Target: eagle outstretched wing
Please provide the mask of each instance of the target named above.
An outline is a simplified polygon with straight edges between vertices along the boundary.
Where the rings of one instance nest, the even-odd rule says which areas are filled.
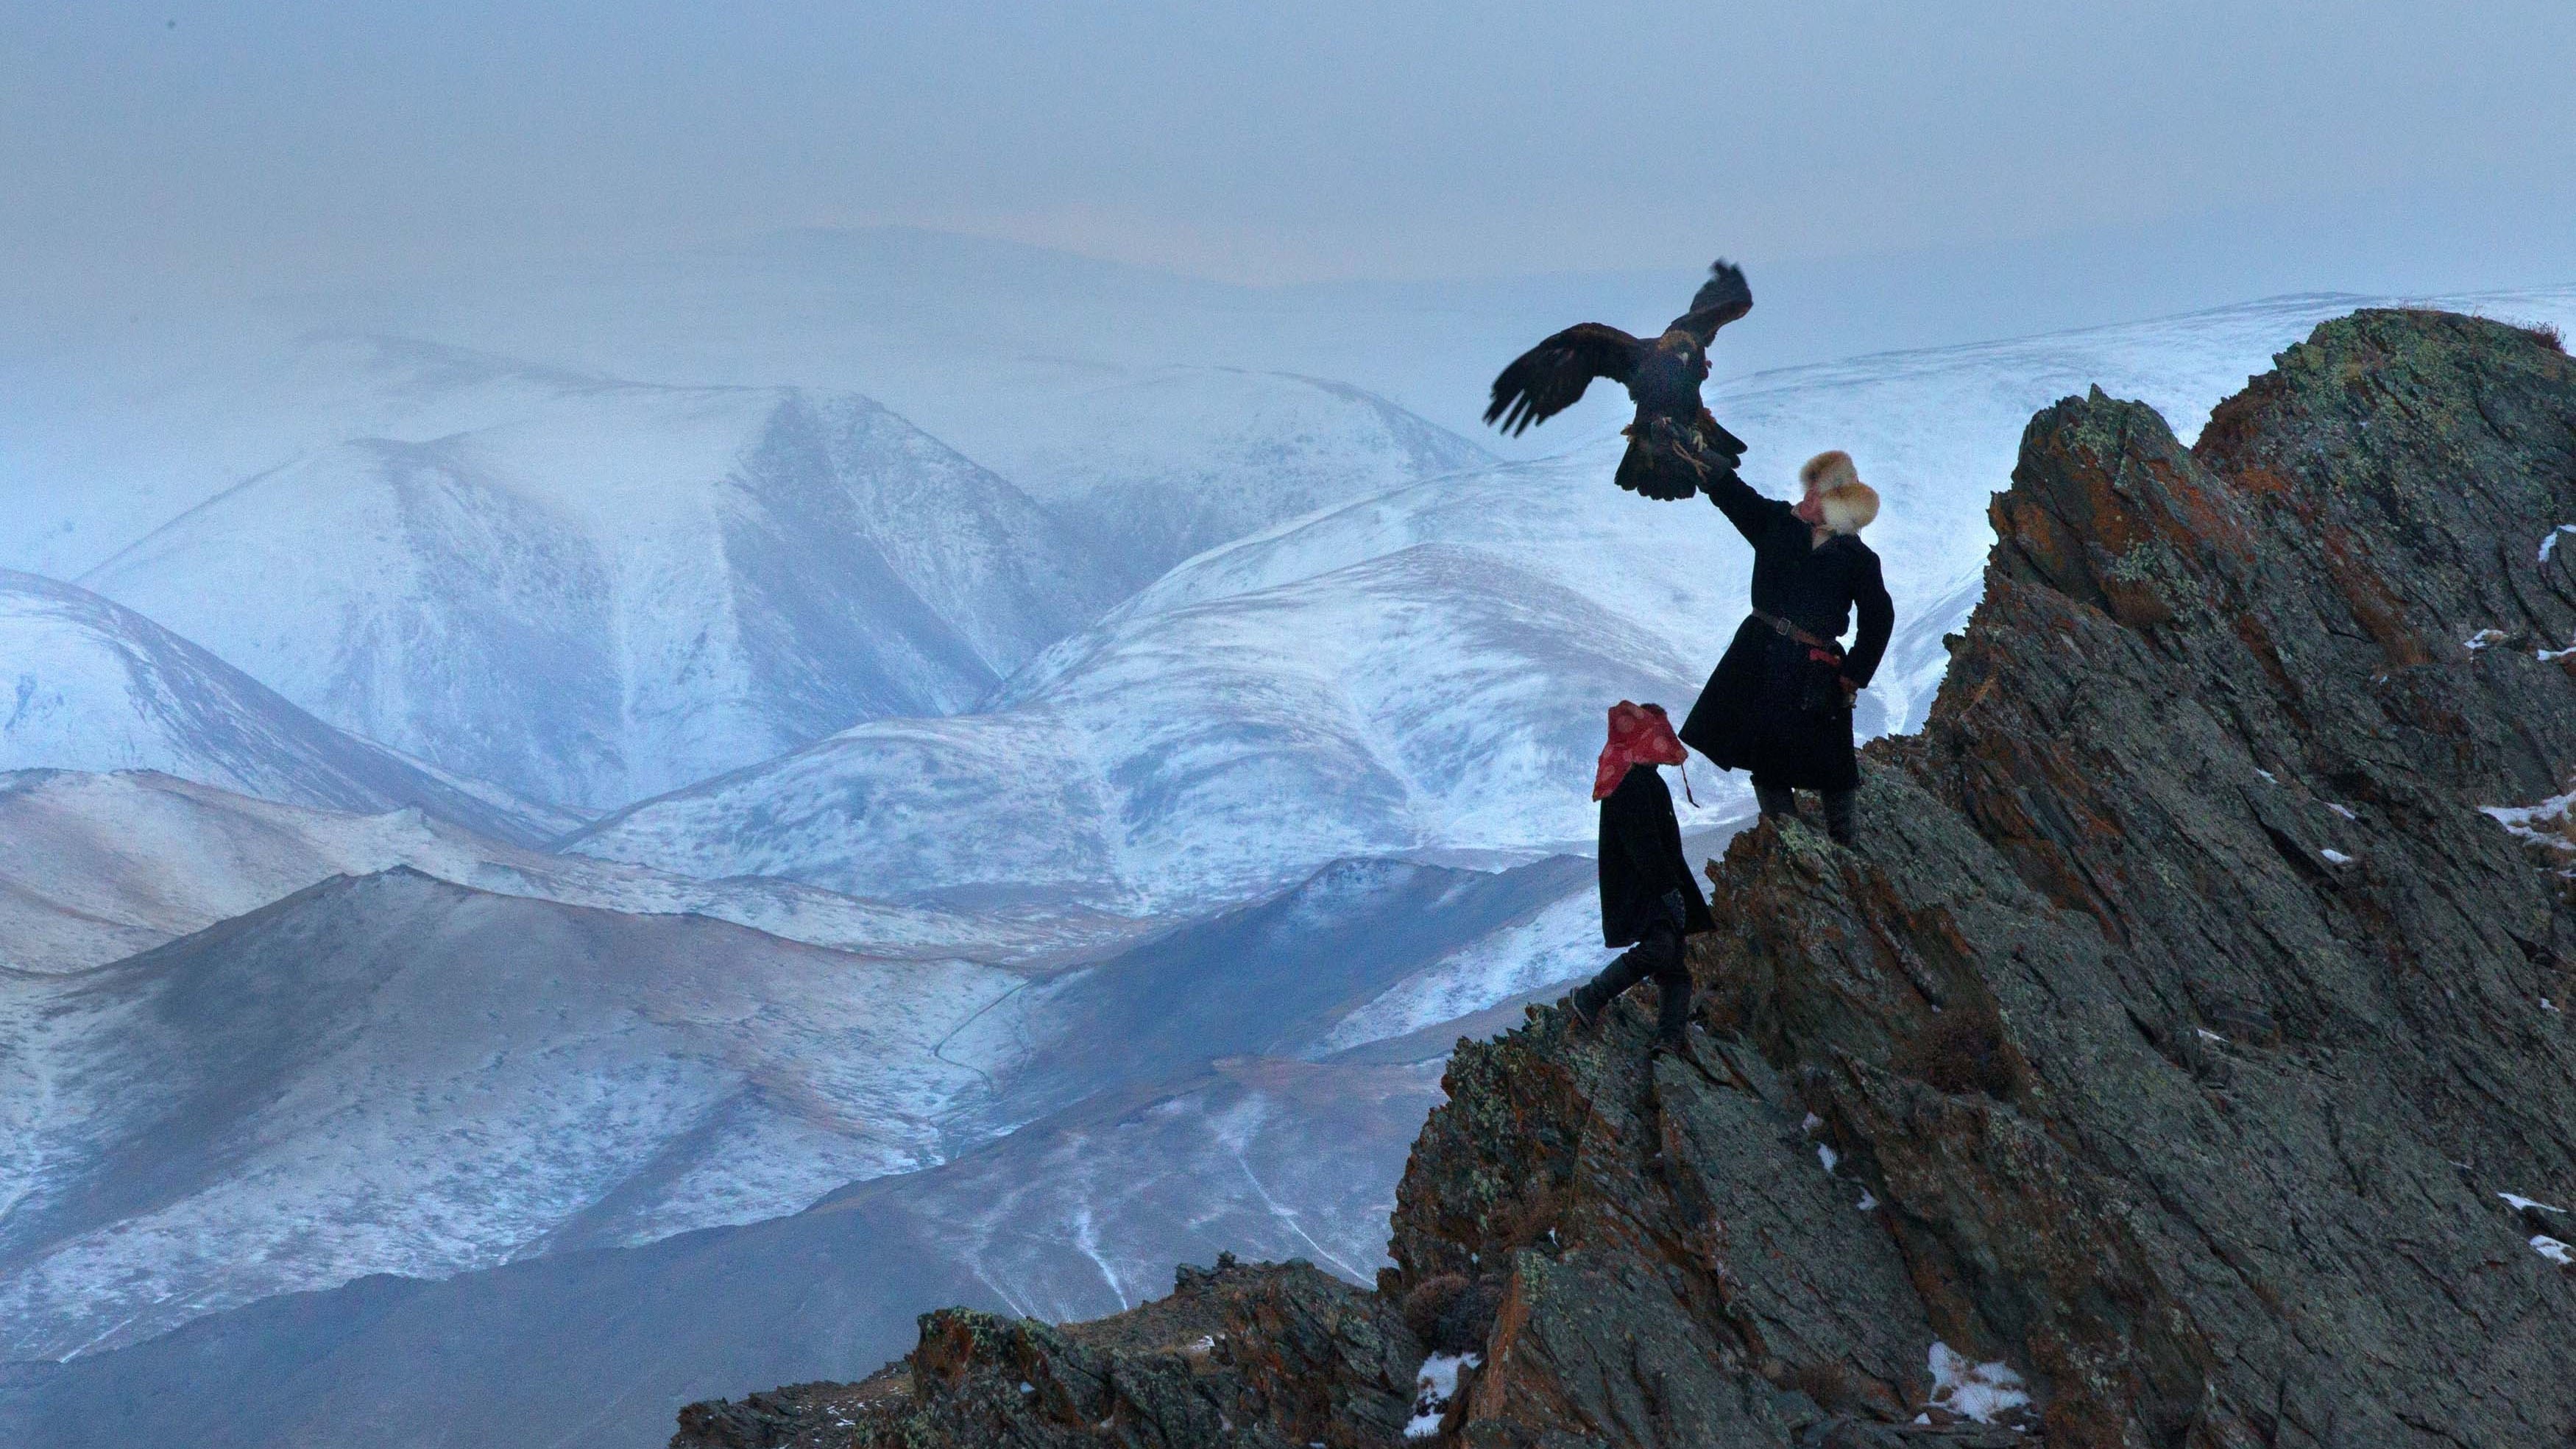
[[[1692,333],[1703,348],[1709,346],[1719,328],[1746,315],[1752,307],[1752,297],[1742,269],[1721,260],[1712,265],[1710,277],[1698,290],[1685,313],[1670,325]]]
[[[1586,322],[1553,335],[1508,365],[1495,379],[1484,422],[1499,425],[1505,434],[1516,435],[1577,402],[1595,377],[1628,383],[1647,345],[1619,328]]]

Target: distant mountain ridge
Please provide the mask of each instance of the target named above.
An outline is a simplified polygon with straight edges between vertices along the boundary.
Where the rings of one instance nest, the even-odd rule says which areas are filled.
[[[511,844],[466,831],[415,807],[379,814],[354,814],[258,798],[152,771],[106,773],[42,769],[0,773],[0,968],[56,975],[102,966],[256,909],[336,875],[367,875],[402,866],[473,889],[643,915],[705,915],[802,943],[879,957],[929,961],[962,959],[1037,972],[1113,948],[1154,924],[1089,912],[1050,910],[975,914],[922,904],[865,901],[771,878],[702,880]]]
[[[1144,587],[1185,559],[1300,516],[1497,461],[1481,444],[1437,426],[1379,395],[1326,379],[1221,367],[1167,367],[1124,381],[1032,397],[1018,409],[1017,428],[979,448],[980,456],[1039,498],[1094,555],[1117,570],[1127,594]]]
[[[0,717],[0,769],[42,767],[98,770],[149,769],[287,803],[368,814],[410,807],[487,835],[524,844],[543,843],[575,825],[576,819],[453,777],[315,719],[239,670],[138,614],[75,585],[0,569],[0,688],[7,692],[7,713]]]
[[[963,709],[1035,650],[1107,605],[1109,584],[1020,491],[861,397],[778,390],[649,387],[447,356],[395,383],[508,393],[478,405],[505,420],[428,441],[354,438],[243,482],[90,570],[83,583],[146,612],[187,617],[205,645],[330,720],[457,770],[565,804],[609,806],[751,763],[871,716]]]

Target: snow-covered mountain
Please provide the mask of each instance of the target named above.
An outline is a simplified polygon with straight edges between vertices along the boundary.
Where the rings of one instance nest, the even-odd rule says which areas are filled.
[[[325,884],[126,962],[66,977],[0,977],[0,1359],[54,1357],[145,1337],[217,1307],[389,1270],[440,1275],[552,1248],[644,1241],[679,1230],[790,1213],[844,1182],[927,1166],[945,1156],[937,1122],[987,1078],[939,1054],[941,1040],[1022,982],[1014,973],[958,961],[882,961],[793,943],[704,917],[626,915],[480,892],[399,870]]]
[[[212,654],[138,614],[77,586],[0,569],[0,684],[8,698],[0,718],[0,769],[154,770],[266,799],[367,814],[413,807],[486,835],[528,844],[549,839],[576,824],[574,818],[527,804],[476,782],[459,779],[323,723]]]
[[[1281,587],[1121,621],[1064,643],[986,712],[946,719],[870,722],[772,763],[643,804],[573,838],[572,849],[695,875],[776,874],[860,895],[1065,896],[1097,907],[1138,913],[1189,911],[1269,893],[1334,858],[1456,848],[1535,854],[1589,845],[1589,774],[1603,703],[1624,697],[1677,699],[1693,680],[1689,657],[1626,617],[1555,580],[1474,551],[1426,544]]]
[[[200,642],[325,718],[450,768],[568,804],[613,806],[771,756],[865,718],[946,713],[969,705],[1021,662],[1192,552],[1321,507],[1489,460],[1480,448],[1366,392],[1318,379],[1225,368],[1001,367],[1028,386],[998,398],[992,368],[959,371],[970,406],[954,414],[1025,492],[854,393],[832,388],[652,386],[397,337],[336,333],[272,343],[217,374],[164,379],[54,419],[0,473],[0,500],[27,520],[0,560],[59,570],[148,614],[183,606]]]
[[[1027,488],[1132,589],[1144,586],[1187,557],[1316,510],[1495,461],[1482,447],[1359,388],[1319,379],[1239,369],[1171,367],[1125,381],[1034,393],[1015,408],[1012,427],[981,443],[977,456]]]
[[[962,709],[1040,647],[1098,612],[1109,587],[1038,507],[1010,485],[861,397],[776,390],[636,386],[411,347],[384,352],[388,389],[462,390],[498,422],[436,437],[368,437],[341,442],[239,483],[84,574],[84,584],[145,612],[184,616],[206,646],[326,719],[453,769],[545,799],[606,807],[751,763],[868,717]]]
[[[1280,525],[1187,561],[1094,627],[1049,648],[971,716],[871,722],[759,767],[630,807],[574,839],[572,849],[699,874],[774,873],[861,895],[957,891],[1056,893],[1118,910],[1182,909],[1256,895],[1339,855],[1426,852],[1532,853],[1584,848],[1593,826],[1587,787],[1604,707],[1625,696],[1685,710],[1742,615],[1750,560],[1742,541],[1706,503],[1656,504],[1609,486],[1620,439],[1605,432],[1560,458],[1444,475]],[[1918,722],[1947,662],[1940,640],[1973,607],[1990,534],[1984,517],[2032,410],[2097,378],[2149,398],[2188,435],[2215,401],[2352,298],[2308,297],[2048,338],[1867,359],[1751,379],[1711,399],[1726,422],[1754,442],[1747,478],[1785,497],[1799,461],[1821,446],[1848,446],[1887,501],[1872,534],[1898,605],[1899,635],[1862,712],[1865,733]],[[2522,315],[2576,315],[2576,290],[2491,300]],[[1708,823],[1743,808],[1743,785],[1701,774]]]
[[[793,941],[892,959],[968,959],[1027,972],[1094,956],[1156,926],[1094,912],[1051,910],[972,913],[927,905],[863,901],[786,881],[757,878],[702,880],[579,856],[541,852],[474,835],[414,808],[363,816],[257,799],[158,773],[34,770],[0,774],[0,967],[49,975],[103,965],[272,903],[336,875],[360,876],[403,867],[474,889],[636,914],[697,915],[726,920]]]

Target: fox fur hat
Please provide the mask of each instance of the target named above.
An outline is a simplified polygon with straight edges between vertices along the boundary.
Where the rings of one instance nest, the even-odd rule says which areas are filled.
[[[1818,494],[1827,531],[1839,535],[1856,535],[1873,521],[1879,512],[1880,501],[1877,492],[1859,479],[1850,456],[1842,450],[1831,450],[1812,457],[1800,470],[1801,483]]]

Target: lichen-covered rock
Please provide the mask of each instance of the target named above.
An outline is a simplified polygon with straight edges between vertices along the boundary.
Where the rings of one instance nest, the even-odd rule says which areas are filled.
[[[2001,496],[1987,586],[1923,734],[1868,749],[1857,851],[1794,824],[1756,826],[1709,869],[1720,930],[1694,940],[1701,1018],[1686,1051],[1650,1057],[1651,999],[1617,1002],[1593,1035],[1544,1008],[1501,1040],[1460,1045],[1398,1193],[1389,1269],[1370,1294],[1304,1269],[1225,1268],[1130,1316],[1062,1328],[935,1313],[909,1362],[847,1391],[812,1386],[689,1411],[683,1446],[1384,1444],[1404,1429],[1424,1334],[1451,1351],[1478,1344],[1431,1435],[1460,1446],[2082,1446],[2542,1445],[2576,1442],[2576,1276],[2545,1253],[2545,1204],[2576,1201],[2576,918],[2553,856],[2532,853],[2480,807],[2530,805],[2567,791],[2576,737],[2576,551],[2540,547],[2576,510],[2576,366],[2546,338],[2491,322],[2423,312],[2368,312],[2323,326],[2182,446],[2152,410],[2093,394],[2042,411]]]

